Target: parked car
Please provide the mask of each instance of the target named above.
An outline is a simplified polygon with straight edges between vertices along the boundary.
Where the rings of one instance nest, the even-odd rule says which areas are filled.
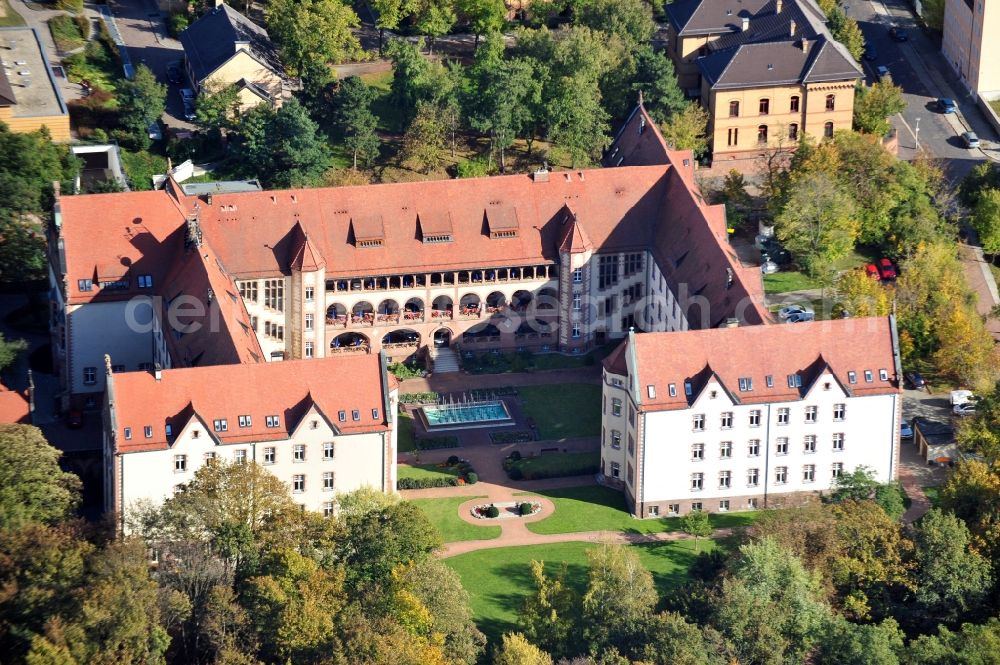
[[[879,260],[878,268],[880,277],[884,280],[893,280],[897,278],[897,273],[892,261],[887,258],[883,258]]]
[[[892,26],[889,30],[889,36],[895,41],[899,42],[903,42],[908,41],[908,34],[907,29],[895,26]]]
[[[956,102],[950,98],[941,98],[937,100],[937,108],[941,113],[946,114],[955,113],[957,109]]]
[[[876,281],[879,281],[881,278],[878,269],[875,264],[868,264],[865,269],[867,276]]]
[[[878,55],[876,46],[873,44],[866,44],[863,55],[864,59],[869,61],[873,61],[877,59]]]
[[[815,316],[814,312],[808,311],[805,311],[797,313],[791,315],[785,319],[785,323],[795,323],[813,321],[815,320]]]
[[[83,427],[83,412],[78,409],[72,409],[67,412],[66,423],[69,428],[74,429],[78,429]]]
[[[154,121],[148,125],[148,137],[154,141],[158,141],[162,139],[162,132],[158,121]]]
[[[952,406],[963,404],[972,400],[976,397],[973,392],[969,390],[953,390],[950,394],[950,402]]]
[[[814,315],[814,310],[802,305],[789,305],[778,310],[778,318],[783,321],[794,315],[799,314],[806,313]]]
[[[886,66],[882,65],[878,65],[876,68],[876,75],[879,80],[884,80],[888,79],[891,80],[891,76],[889,70]]]
[[[976,133],[971,131],[961,133],[961,137],[966,148],[971,149],[975,149],[980,147],[980,141]]]
[[[920,373],[915,371],[905,373],[905,377],[912,389],[919,390],[926,388],[926,382]]]
[[[762,274],[771,274],[779,272],[780,268],[776,263],[770,260],[767,260],[762,263],[761,268]]]
[[[190,88],[182,88],[180,91],[181,98],[186,102],[191,101],[192,103],[195,97],[194,91]]]
[[[181,70],[179,62],[169,63],[167,70],[167,75],[168,81],[172,84],[177,84],[181,83]]]
[[[966,416],[975,415],[977,406],[975,403],[965,403],[963,404],[955,405],[952,410],[955,415],[963,417]]]
[[[900,435],[902,439],[912,439],[914,435],[913,429],[912,428],[907,421],[903,420],[900,425]]]

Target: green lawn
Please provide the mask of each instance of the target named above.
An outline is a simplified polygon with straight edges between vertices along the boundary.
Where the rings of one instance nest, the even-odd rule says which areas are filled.
[[[525,525],[530,531],[540,534],[552,534],[607,530],[643,534],[681,530],[681,518],[637,519],[626,512],[623,493],[601,486],[593,485],[534,492],[520,493],[546,497],[552,500],[555,507],[555,513],[546,519]],[[714,528],[749,526],[757,516],[758,512],[713,513],[709,516]]]
[[[921,488],[929,501],[932,507],[938,507],[940,503],[940,486],[925,486]]]
[[[533,560],[546,561],[546,570],[556,575],[563,561],[568,565],[567,582],[579,592],[585,591],[587,576],[586,550],[596,547],[593,543],[571,542],[532,546],[525,546],[482,550],[444,559],[446,563],[457,572],[470,596],[474,619],[492,643],[496,643],[504,632],[515,629],[518,613],[525,597],[533,590],[529,563]],[[693,541],[670,542],[633,545],[647,569],[652,573],[658,592],[662,595],[684,583],[687,571],[695,557],[695,545]],[[707,551],[716,545],[713,541],[700,543],[701,551]]]
[[[494,539],[499,537],[501,533],[500,525],[477,526],[463,521],[457,514],[458,507],[464,502],[477,497],[459,496],[461,497],[430,499],[418,499],[411,502],[423,511],[441,534],[444,543],[461,541]]]
[[[54,42],[58,50],[62,52],[66,52],[83,46],[86,42],[87,36],[83,34],[80,27],[73,17],[64,14],[55,16],[49,19],[48,24]]]
[[[409,465],[398,465],[398,479],[406,478],[419,479],[449,477],[454,477],[460,475],[456,467],[439,467],[433,464],[411,466]]]
[[[601,427],[601,386],[594,384],[554,384],[556,385],[526,386],[519,389],[525,414],[534,419],[543,440],[591,436],[599,436]]]
[[[7,0],[0,0],[0,27],[13,27],[25,25],[25,21],[11,6]]]
[[[532,458],[524,458],[513,465],[521,470],[522,478],[526,480],[572,476],[596,473],[599,469],[600,463],[600,452],[591,453],[551,453]]]
[[[378,120],[377,125],[378,129],[389,132],[399,132],[403,117],[401,111],[397,105],[392,102],[390,89],[393,78],[393,71],[363,74],[360,78],[367,84],[376,90],[378,95],[372,104],[372,111]]]
[[[808,289],[820,288],[822,284],[802,272],[796,271],[784,271],[778,273],[763,275],[763,282],[766,294],[775,294]]]
[[[398,418],[397,422],[398,428],[398,447],[400,452],[410,452],[416,450],[415,441],[415,424],[411,415],[406,412],[398,413]]]

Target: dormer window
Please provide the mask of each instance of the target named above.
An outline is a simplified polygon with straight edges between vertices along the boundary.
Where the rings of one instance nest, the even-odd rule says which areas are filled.
[[[687,397],[691,397],[693,393],[693,390],[692,385],[690,381],[685,381],[684,386],[685,394]]]
[[[866,383],[869,383],[873,382],[873,372],[870,370],[866,370],[865,369],[864,376]]]
[[[240,415],[238,418],[240,427],[243,428],[251,427],[252,423],[250,415]]]
[[[766,386],[769,388],[773,388],[773,376],[771,375],[767,375],[766,378]]]
[[[453,238],[451,234],[443,234],[441,235],[423,236],[423,242],[428,244],[433,243],[441,243],[452,242]]]
[[[884,368],[879,370],[879,376],[880,380],[885,381],[887,381],[889,377],[888,378],[888,373],[887,369],[884,369]]]
[[[356,247],[361,248],[366,248],[379,247],[383,246],[385,238],[382,217],[378,214],[371,214],[367,215],[360,215],[352,217],[351,222],[351,229],[353,233]]]
[[[375,421],[379,419],[379,409],[375,408],[373,409],[372,410],[372,417]]]
[[[427,244],[453,242],[453,227],[451,221],[450,213],[445,212],[443,213],[422,213],[418,214],[418,225],[422,242]]]
[[[742,377],[738,379],[739,385],[739,390],[742,392],[747,392],[752,391],[752,377]]]
[[[519,225],[518,219],[515,208],[511,206],[502,206],[499,201],[490,202],[490,206],[486,212],[486,216],[490,237],[494,239],[511,238],[517,237]]]
[[[848,371],[848,380],[849,384],[856,384],[857,382],[857,377],[856,372],[852,371]]]
[[[165,432],[167,437],[171,437],[172,435],[172,425],[170,424],[166,424],[165,427]]]
[[[146,439],[152,438],[153,434],[153,429],[152,427],[147,425],[148,426],[144,426],[144,435]]]
[[[130,427],[125,427],[124,430],[124,436],[125,440],[131,440],[132,438],[132,428]]]
[[[360,411],[356,409],[352,411],[352,420],[355,421],[360,421]]]
[[[269,415],[265,417],[266,427],[271,428],[278,428],[280,425],[279,415]]]
[[[213,421],[214,429],[217,432],[224,432],[228,430],[228,424],[226,419],[217,419]]]
[[[796,388],[801,387],[802,383],[801,375],[797,374],[790,374],[787,378],[789,388]]]
[[[338,421],[341,422],[346,422],[346,412],[345,410],[341,410],[339,411],[338,412]]]
[[[655,399],[656,395],[655,386],[651,384],[647,386],[647,392],[648,398],[653,399]]]
[[[672,383],[671,383],[669,384],[668,385],[668,393],[670,397],[676,397],[677,392],[676,388],[676,384]]]

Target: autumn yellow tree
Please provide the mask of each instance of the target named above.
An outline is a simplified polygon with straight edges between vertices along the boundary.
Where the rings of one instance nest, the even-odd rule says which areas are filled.
[[[840,309],[855,317],[886,316],[891,312],[890,288],[885,287],[877,280],[872,279],[863,269],[845,271],[840,275],[835,284],[835,292],[837,300],[834,305],[834,310]]]
[[[963,384],[977,388],[984,388],[992,385],[997,373],[997,355],[994,341],[986,329],[982,318],[972,309],[959,303],[953,303],[939,314],[936,322],[939,347],[933,355],[934,363],[938,370]]]

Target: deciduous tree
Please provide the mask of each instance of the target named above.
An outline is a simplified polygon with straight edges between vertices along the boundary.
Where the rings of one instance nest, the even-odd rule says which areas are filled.
[[[361,23],[350,5],[337,0],[270,0],[266,14],[266,21],[269,34],[280,46],[283,66],[293,75],[303,75],[310,66],[323,67],[330,63],[340,63],[361,56],[363,52],[359,42],[353,31]]]
[[[981,246],[985,252],[993,254],[1000,253],[1000,189],[989,188],[979,192],[975,206],[972,213],[971,222],[978,235]]]
[[[815,276],[830,270],[834,262],[844,256],[853,248],[858,232],[854,201],[839,184],[818,173],[808,175],[798,180],[791,186],[784,209],[775,219],[776,232],[778,237],[804,268]]]
[[[67,518],[79,502],[80,480],[75,474],[62,471],[58,463],[62,452],[48,444],[40,430],[34,426],[14,424],[0,424],[0,529],[11,529],[33,522],[51,524]]]
[[[500,32],[503,28],[506,21],[507,8],[503,0],[457,0],[457,9],[464,20],[468,22],[470,28],[475,36],[475,48],[478,49],[481,36]]]
[[[600,158],[602,152],[609,142],[608,133],[610,129],[608,116],[601,104],[601,94],[597,81],[582,75],[570,77],[564,77],[556,85],[557,93],[548,104],[549,136],[555,143],[569,153],[571,160],[571,168],[575,168],[579,165],[588,166]]]
[[[709,537],[713,531],[708,513],[700,510],[693,510],[683,517],[681,523],[683,531],[696,539],[696,545],[700,552],[700,539]]]
[[[331,159],[329,148],[318,134],[318,128],[302,105],[293,99],[288,101],[275,113],[259,105],[244,116],[241,126],[242,142],[238,151],[246,170],[261,179],[267,187],[285,187],[308,186],[320,181],[330,165]]]
[[[531,642],[558,655],[571,655],[580,649],[580,616],[579,597],[566,583],[567,567],[564,563],[555,577],[546,576],[544,562],[532,561],[530,565],[535,591],[525,599],[519,618],[520,627]]]
[[[860,131],[881,137],[888,133],[891,127],[888,119],[906,108],[906,104],[902,97],[902,89],[888,79],[880,79],[869,87],[860,82],[856,88],[854,106],[854,127]]]
[[[446,128],[441,120],[438,107],[431,102],[418,102],[416,115],[410,124],[403,138],[403,145],[400,156],[403,163],[412,168],[423,173],[430,173],[440,166],[446,147]]]
[[[854,317],[888,316],[891,310],[890,291],[879,282],[871,277],[862,268],[842,272],[837,278],[834,287],[836,298],[835,306]]]
[[[623,652],[630,650],[652,613],[658,599],[651,574],[642,564],[635,551],[622,545],[604,544],[587,552],[589,567],[589,577],[588,588],[582,599],[582,624],[590,651],[599,653],[611,647]]]
[[[493,661],[494,665],[553,665],[552,657],[529,642],[519,633],[505,633],[502,638],[502,642],[497,650]]]
[[[122,125],[131,135],[133,141],[139,148],[146,148],[150,143],[148,125],[158,120],[165,110],[166,86],[158,82],[152,71],[143,63],[135,68],[133,79],[118,83],[119,118]]]
[[[709,117],[707,112],[698,103],[688,103],[684,110],[671,115],[667,123],[660,128],[663,136],[668,145],[679,150],[692,150],[696,156],[706,153],[708,146],[707,130]]]

